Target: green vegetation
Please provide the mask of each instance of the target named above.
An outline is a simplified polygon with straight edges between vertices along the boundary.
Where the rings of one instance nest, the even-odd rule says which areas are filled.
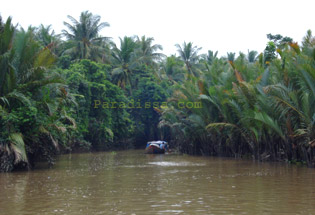
[[[169,100],[175,103],[163,110],[159,126],[168,128],[170,141],[182,151],[191,154],[198,154],[240,157],[251,155],[256,159],[263,160],[280,160],[305,162],[309,166],[315,166],[315,49],[315,39],[308,30],[301,48],[290,39],[277,35],[267,35],[270,40],[282,40],[278,42],[269,42],[264,53],[255,59],[256,52],[249,52],[247,58],[242,52],[234,61],[234,53],[228,53],[228,60],[224,59],[213,58],[213,52],[209,52],[209,55],[199,59],[199,64],[194,65],[199,74],[198,78],[188,75],[186,79],[175,84],[173,93]],[[189,102],[187,101],[202,102],[202,108],[178,108],[177,102]]]
[[[29,27],[27,30],[14,28],[10,17],[4,22],[0,17],[0,171],[11,171],[15,169],[32,168],[37,161],[44,160],[53,165],[55,155],[72,151],[93,150],[114,150],[135,147],[143,147],[148,140],[164,139],[170,142],[171,147],[176,148],[185,153],[222,156],[245,157],[251,156],[259,160],[283,160],[293,163],[305,163],[309,166],[315,166],[315,39],[309,30],[300,46],[293,42],[292,38],[268,34],[269,41],[264,52],[259,54],[255,51],[248,51],[247,55],[243,54],[227,53],[227,57],[218,57],[218,52],[209,51],[204,55],[199,54],[201,48],[195,46],[191,43],[176,44],[179,57],[175,55],[167,57],[161,53],[162,49],[151,37],[122,37],[118,46],[112,42],[110,38],[101,36],[99,32],[110,24],[101,21],[100,17],[87,11],[82,12],[78,20],[68,15],[71,23],[64,22],[65,29],[61,35],[56,35],[50,26]],[[95,103],[97,101],[120,104],[134,103],[136,108],[104,108],[102,104],[96,108]],[[190,107],[189,103],[202,105]]]

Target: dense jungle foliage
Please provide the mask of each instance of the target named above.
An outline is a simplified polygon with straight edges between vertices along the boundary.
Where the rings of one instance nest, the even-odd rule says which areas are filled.
[[[218,57],[218,53],[210,50],[205,54],[199,54],[201,48],[195,46],[190,42],[176,45],[178,51],[177,55],[166,56],[161,53],[163,47],[155,43],[152,37],[120,37],[120,44],[115,44],[111,38],[101,36],[100,31],[109,25],[98,16],[86,11],[81,13],[78,20],[68,15],[69,22],[64,22],[65,28],[59,36],[48,26],[30,27],[26,30],[15,26],[10,17],[5,21],[0,18],[0,171],[11,171],[15,169],[28,169],[33,167],[37,161],[46,161],[53,165],[55,155],[74,151],[125,149],[135,147],[144,147],[147,141],[161,139],[169,141],[171,147],[183,153],[235,157],[251,157],[260,160],[299,162],[315,167],[315,38],[309,29],[300,45],[287,36],[267,34],[269,41],[263,53],[250,51],[246,54],[227,53],[226,57]]]

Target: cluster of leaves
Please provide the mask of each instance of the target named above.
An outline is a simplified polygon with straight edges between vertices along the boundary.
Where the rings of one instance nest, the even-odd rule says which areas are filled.
[[[291,161],[296,160],[304,162],[309,166],[315,166],[315,103],[315,39],[309,30],[301,48],[288,37],[268,35],[271,41],[267,46],[264,54],[260,54],[257,59],[253,61],[253,56],[258,54],[254,52],[249,52],[248,57],[241,53],[236,60],[232,60],[231,53],[229,58],[214,58],[213,52],[209,52],[209,56],[200,56],[195,66],[195,70],[199,69],[198,76],[189,76],[185,79],[177,82],[173,95],[169,100],[173,104],[163,110],[159,126],[165,129],[171,142],[179,147],[181,151],[194,154],[198,153],[212,155],[237,156],[252,156],[257,159],[284,160]],[[178,102],[201,102],[201,108],[186,108],[178,107]],[[181,55],[183,63],[188,60]],[[192,69],[186,64],[188,71]],[[203,68],[200,64],[205,64]]]
[[[111,149],[117,147],[126,147],[126,142],[131,143],[137,137],[142,142],[156,134],[159,116],[152,108],[135,110],[123,108],[105,108],[101,105],[95,109],[95,102],[106,103],[127,103],[136,100],[162,101],[166,99],[165,89],[158,85],[155,72],[158,68],[158,60],[164,56],[156,51],[163,49],[160,45],[153,44],[153,38],[140,37],[123,37],[119,49],[109,38],[100,36],[99,31],[110,24],[100,21],[100,17],[86,11],[81,13],[79,21],[69,15],[70,23],[64,22],[67,29],[62,32],[66,40],[62,39],[61,35],[56,35],[50,26],[31,27],[26,31],[13,26],[10,18],[0,25],[0,66],[1,70],[0,77],[0,147],[1,171],[8,171],[20,167],[32,167],[35,161],[44,159],[52,164],[54,155],[60,152],[69,151],[79,148],[92,149]],[[142,136],[145,132],[146,138]]]
[[[129,113],[124,108],[111,108],[110,106],[103,108],[103,103],[122,102],[127,104],[128,100],[121,89],[107,80],[108,72],[111,66],[107,65],[101,64],[85,59],[71,65],[70,68],[61,71],[67,81],[69,92],[70,90],[76,99],[77,105],[75,113],[73,117],[76,121],[78,127],[73,144],[77,144],[77,146],[87,141],[91,143],[94,149],[99,148],[106,149],[113,148],[113,143],[119,141],[123,138],[127,138],[132,129],[132,124],[130,120]]]
[[[51,163],[54,161],[52,155],[56,153],[60,147],[65,146],[68,138],[67,133],[76,126],[74,120],[69,116],[64,104],[72,102],[71,94],[67,93],[65,86],[59,74],[55,73],[50,70],[55,61],[55,57],[48,47],[42,48],[40,44],[35,38],[35,34],[34,29],[30,28],[26,31],[22,29],[18,31],[11,23],[11,18],[8,18],[6,23],[0,23],[0,110],[0,143],[1,171],[10,171],[17,165],[26,167],[30,167],[36,159],[44,159]]]

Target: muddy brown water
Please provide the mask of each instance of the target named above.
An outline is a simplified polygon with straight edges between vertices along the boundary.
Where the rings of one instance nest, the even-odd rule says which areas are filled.
[[[6,215],[25,214],[67,214],[71,215],[86,214],[235,214],[315,214],[315,169],[278,163],[260,163],[249,160],[239,160],[223,158],[202,157],[179,155],[145,155],[141,149],[132,151],[126,151],[64,155],[60,156],[54,167],[48,168],[43,164],[33,171],[0,174],[0,214]]]

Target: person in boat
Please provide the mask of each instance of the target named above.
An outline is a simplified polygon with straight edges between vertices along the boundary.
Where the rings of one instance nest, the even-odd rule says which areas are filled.
[[[165,141],[150,141],[152,142],[147,142],[146,148],[147,148],[152,144],[154,144],[158,146],[159,148],[163,150],[163,149],[166,150],[168,149],[168,143]]]
[[[160,149],[164,149],[165,145],[163,140],[160,144]]]
[[[165,151],[169,150],[168,149],[168,143],[166,141],[164,147]]]
[[[161,141],[160,148],[160,149],[164,149],[166,152],[168,148],[168,143],[166,141]]]

